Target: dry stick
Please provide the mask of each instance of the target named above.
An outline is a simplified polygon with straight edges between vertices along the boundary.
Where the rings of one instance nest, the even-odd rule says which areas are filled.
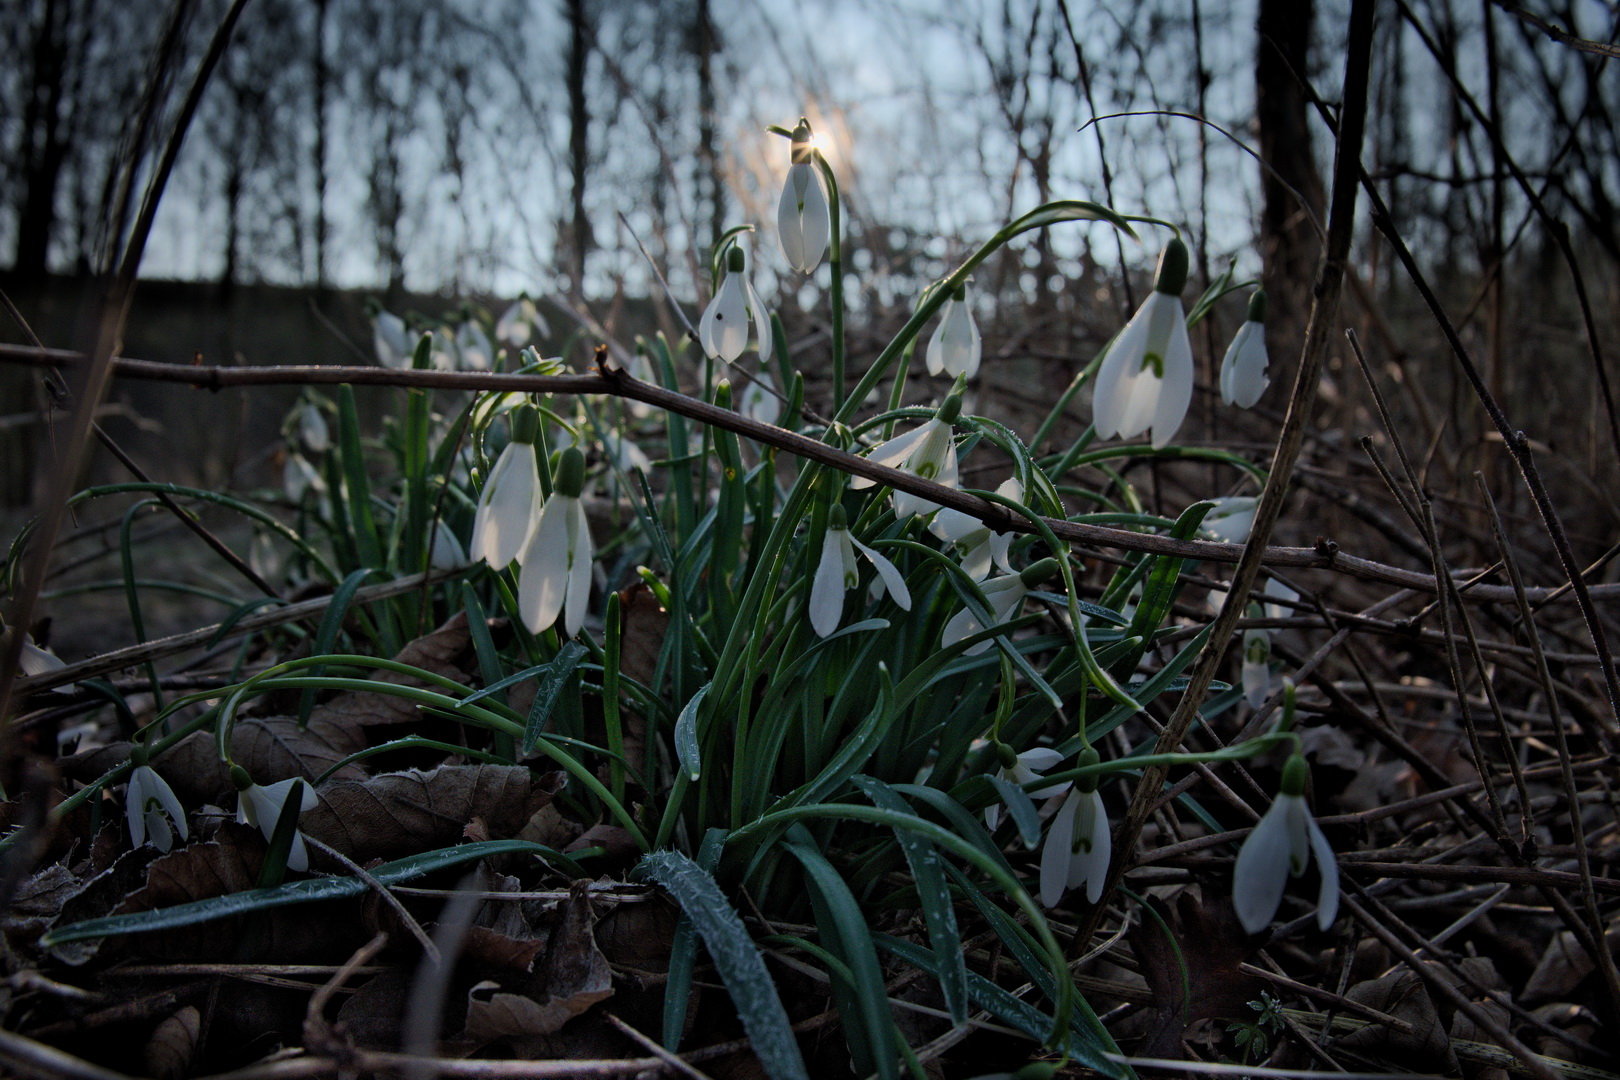
[[[422,947],[426,958],[436,966],[442,963],[440,951],[417,920],[387,886],[343,853],[314,837],[306,837],[306,842],[331,857],[375,892],[381,900],[391,908]],[[357,962],[363,963],[375,951]],[[343,979],[336,979],[336,983],[342,983]],[[386,935],[378,934],[383,938],[386,942]]]
[[[212,390],[240,386],[341,384],[621,396],[646,403],[854,475],[867,477],[894,489],[921,496],[984,521],[996,531],[1030,533],[1036,530],[1024,519],[978,497],[867,460],[792,431],[756,421],[701,400],[635,379],[616,366],[598,374],[553,376],[296,365],[252,367],[189,366],[116,357],[113,371],[118,376],[187,384]],[[1057,537],[1080,543],[1218,563],[1235,563],[1255,547],[1169,537],[1059,519],[1046,519]],[[1434,593],[1437,585],[1428,574],[1349,555],[1330,545],[1310,548],[1270,547],[1258,552],[1265,565],[1331,570],[1366,580]],[[0,345],[0,363],[13,362],[31,366],[66,366],[83,362],[84,356],[73,351]],[[1508,603],[1514,598],[1508,586],[1480,586],[1469,591],[1469,599]],[[1600,585],[1597,596],[1620,596],[1620,585]],[[1553,589],[1532,587],[1529,595],[1538,602]]]
[[[303,1031],[306,1044],[327,1047],[342,1047],[325,1017],[325,1009],[335,993],[385,947],[389,939],[387,932],[379,931],[369,942],[361,947],[311,995],[307,1004]]]
[[[1605,925],[1598,909],[1578,794],[1574,779],[1565,727],[1552,677],[1537,634],[1530,605],[1522,594],[1522,583],[1509,541],[1495,503],[1481,473],[1476,471],[1475,478],[1485,501],[1502,561],[1518,597],[1518,606],[1527,642],[1536,652],[1536,667],[1554,734],[1556,755],[1559,762],[1582,888],[1582,898],[1594,942],[1599,943],[1594,957],[1602,973],[1612,1012],[1611,1025],[1620,1023],[1620,976],[1613,954],[1604,946]],[[1528,820],[1530,808],[1527,803],[1523,812]]]
[[[1581,51],[1608,58],[1620,58],[1620,48],[1612,44],[1583,38],[1552,24],[1521,8],[1504,0],[1489,0],[1495,6],[1539,30],[1552,40]]]
[[[1343,118],[1337,145],[1327,240],[1313,290],[1315,299],[1307,326],[1303,353],[1283,428],[1257,509],[1251,533],[1207,642],[1195,663],[1177,708],[1158,739],[1154,753],[1174,753],[1187,734],[1227,648],[1235,626],[1244,613],[1295,464],[1318,387],[1319,375],[1336,315],[1344,268],[1353,232],[1360,148],[1366,108],[1374,0],[1354,0],[1351,10],[1343,98]],[[1160,765],[1145,769],[1128,810],[1112,841],[1115,854],[1100,904],[1093,905],[1069,947],[1072,956],[1084,952],[1107,907],[1106,900],[1121,880],[1146,822],[1163,789],[1168,769]]]

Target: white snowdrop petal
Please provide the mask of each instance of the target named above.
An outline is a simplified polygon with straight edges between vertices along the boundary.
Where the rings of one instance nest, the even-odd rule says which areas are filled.
[[[1279,906],[1289,871],[1289,827],[1284,799],[1288,796],[1279,796],[1241,846],[1234,868],[1233,901],[1240,922],[1249,934],[1261,933],[1269,925]]]
[[[1332,925],[1336,918],[1340,900],[1339,874],[1334,853],[1322,831],[1313,818],[1307,818],[1307,822],[1310,846],[1317,863],[1320,877],[1317,912],[1319,928],[1325,931]]]
[[[891,467],[897,467],[909,457],[913,448],[928,432],[930,424],[925,424],[917,428],[895,437],[874,447],[867,455],[867,460],[875,464]],[[860,489],[873,486],[877,481],[861,476],[854,476],[851,481],[851,488]]]
[[[583,505],[579,499],[560,495],[565,502],[568,526],[568,548],[569,570],[564,608],[566,634],[571,638],[577,634],[581,626],[588,603],[593,555],[593,549]]]
[[[904,579],[892,562],[881,554],[851,537],[851,542],[871,563],[877,572],[889,594],[901,609],[907,611],[911,610],[911,598]]]
[[[1076,790],[1071,790],[1056,815],[1052,818],[1041,854],[1039,878],[1039,897],[1044,907],[1051,908],[1058,904],[1067,888],[1072,854],[1072,843],[1081,794]]]
[[[1167,445],[1176,433],[1183,421],[1190,405],[1194,380],[1194,367],[1189,337],[1180,300],[1161,293],[1155,293],[1171,301],[1166,307],[1173,322],[1169,345],[1164,360],[1164,377],[1160,380],[1153,415],[1153,431],[1152,444],[1156,449]]]
[[[542,510],[522,561],[518,593],[520,614],[531,633],[539,634],[552,626],[561,610],[566,594],[568,567],[568,524],[563,501],[565,497],[555,495]]]
[[[484,560],[494,569],[504,569],[514,558],[520,558],[535,522],[540,495],[536,457],[533,444],[513,441],[503,449],[486,483],[476,512],[472,542],[473,555]]]
[[[845,585],[841,536],[847,537],[847,531],[828,528],[824,537],[821,555],[813,581],[809,604],[809,614],[812,626],[818,635],[825,638],[837,630],[842,613]]]

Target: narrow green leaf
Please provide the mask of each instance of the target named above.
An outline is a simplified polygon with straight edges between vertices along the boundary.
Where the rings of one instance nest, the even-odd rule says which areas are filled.
[[[361,566],[382,569],[386,564],[370,501],[370,488],[362,447],[357,410],[351,385],[343,384],[339,386],[338,401],[341,462],[347,489],[347,509]]]
[[[313,655],[324,655],[332,652],[355,594],[369,576],[380,571],[363,567],[348,574],[335,591],[323,614],[312,648]],[[301,692],[298,713],[298,724],[301,728],[307,725],[314,702],[315,690],[311,688]],[[317,678],[324,673],[324,667],[315,667],[308,674]]]
[[[674,727],[674,740],[677,759],[681,768],[692,782],[699,781],[701,774],[701,761],[700,742],[697,726],[699,707],[712,686],[712,681],[699,689],[681,710]]]
[[[296,837],[298,820],[301,814],[305,781],[301,778],[294,780],[290,787],[287,798],[283,804],[272,832],[257,883],[260,888],[272,888],[281,884],[285,876],[288,860]]]
[[[729,993],[759,1061],[772,1080],[809,1080],[788,1016],[764,961],[738,915],[708,871],[686,856],[670,850],[647,854],[636,867],[635,875],[653,880],[673,896],[702,939]],[[666,1015],[666,1039],[668,1043],[668,1019]]]
[[[578,642],[570,641],[562,646],[536,690],[536,696],[525,725],[522,741],[522,750],[525,755],[533,753],[541,738],[564,689],[579,663],[587,654],[587,649]]]
[[[989,775],[987,778],[1000,796],[1018,828],[1026,850],[1033,850],[1040,844],[1041,830],[1037,809],[1029,795],[1020,785],[1014,784],[997,775]]]
[[[663,1013],[663,1044],[671,1053],[678,1050],[685,1023],[696,958],[697,933],[695,924],[689,916],[681,914],[673,936],[665,985]],[[697,862],[700,869],[712,875],[723,854],[726,830],[715,828],[706,833],[698,851]]]

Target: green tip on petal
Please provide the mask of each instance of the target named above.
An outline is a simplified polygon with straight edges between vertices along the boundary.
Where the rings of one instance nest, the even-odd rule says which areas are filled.
[[[230,779],[233,786],[237,791],[244,791],[253,786],[252,778],[245,769],[238,765],[232,764],[229,771]]]
[[[540,418],[537,410],[531,405],[525,404],[514,410],[512,421],[512,437],[514,442],[534,445],[538,435]]]
[[[848,529],[847,514],[841,503],[835,502],[830,506],[827,525],[831,529]]]
[[[1184,290],[1190,267],[1190,256],[1185,243],[1178,238],[1173,238],[1166,244],[1160,259],[1155,286],[1155,291],[1179,297]]]
[[[791,164],[811,164],[813,154],[812,133],[809,123],[802,117],[792,134],[791,149]]]
[[[722,379],[717,383],[715,391],[715,405],[722,409],[731,409],[733,397],[729,380]]]
[[[582,492],[585,466],[584,455],[577,447],[569,447],[561,452],[554,487],[559,494],[567,497],[578,498]]]
[[[1262,289],[1258,289],[1251,296],[1248,307],[1247,321],[1264,324],[1266,318],[1268,306],[1267,293]]]
[[[1077,757],[1076,766],[1082,768],[1094,766],[1100,763],[1100,754],[1096,749],[1088,744]],[[1099,777],[1093,775],[1079,778],[1076,782],[1076,787],[1082,794],[1091,794],[1097,790]]]
[[[1307,762],[1302,754],[1295,753],[1288,760],[1283,769],[1279,794],[1291,796],[1303,796],[1309,773]]]
[[[994,744],[996,756],[1000,765],[1006,769],[1013,769],[1017,763],[1017,755],[1011,746],[998,741]]]
[[[745,265],[745,257],[743,251],[738,247],[734,246],[727,252],[727,268],[729,273],[740,273],[744,271]]]
[[[949,394],[936,413],[936,418],[948,424],[953,424],[960,414],[962,401],[959,393]]]
[[[1035,588],[1060,573],[1060,563],[1054,558],[1048,557],[1037,562],[1028,567],[1020,573],[1020,579],[1026,588]]]

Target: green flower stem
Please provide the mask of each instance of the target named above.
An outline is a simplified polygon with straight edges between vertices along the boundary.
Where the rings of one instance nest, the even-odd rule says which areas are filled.
[[[836,177],[820,150],[814,150],[814,159],[828,187],[829,224],[830,228],[828,262],[831,273],[830,299],[834,404],[839,417],[843,419],[846,352],[843,327],[845,311],[843,287],[841,229],[841,200]]]

